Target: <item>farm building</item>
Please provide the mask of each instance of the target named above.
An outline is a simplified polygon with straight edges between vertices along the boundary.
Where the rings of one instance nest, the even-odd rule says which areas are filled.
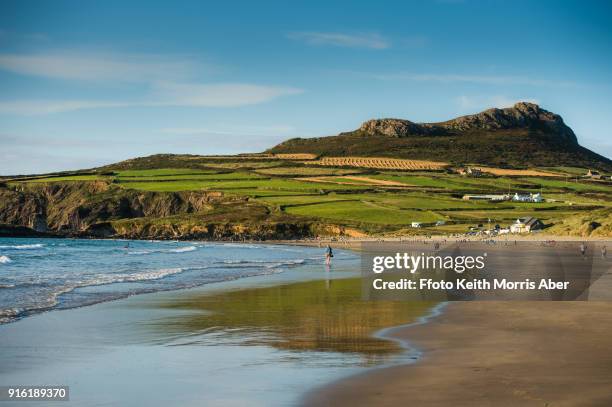
[[[523,194],[515,193],[515,194],[512,198],[513,201],[520,202],[534,202],[538,203],[543,202],[543,198],[541,194],[540,193],[532,194],[534,193],[527,194]]]
[[[539,230],[543,228],[543,223],[539,219],[532,217],[523,217],[525,218],[520,218],[515,221],[510,227],[510,233],[528,233],[535,230]]]
[[[483,195],[464,195],[462,199],[465,200],[477,200],[496,201],[505,201],[510,200],[510,195],[498,195],[487,194]]]
[[[420,228],[422,227],[422,223],[420,222],[412,222],[411,225],[412,228]]]
[[[461,175],[465,175],[474,177],[478,177],[482,176],[482,173],[481,169],[471,167],[467,167],[465,168],[460,168],[460,169],[456,171]]]
[[[598,171],[590,170],[589,170],[586,175],[586,177],[593,179],[601,179],[602,177],[602,176]]]

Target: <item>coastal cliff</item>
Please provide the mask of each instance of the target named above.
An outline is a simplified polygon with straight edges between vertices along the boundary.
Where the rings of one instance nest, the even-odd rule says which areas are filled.
[[[229,197],[219,192],[197,191],[169,192],[153,192],[124,189],[106,181],[87,182],[25,183],[14,186],[0,187],[0,234],[11,235],[40,235],[107,238],[165,239],[246,240],[291,239],[311,237],[321,234],[331,235],[344,233],[342,228],[293,218],[282,213],[276,213],[265,206],[251,201],[245,197]]]

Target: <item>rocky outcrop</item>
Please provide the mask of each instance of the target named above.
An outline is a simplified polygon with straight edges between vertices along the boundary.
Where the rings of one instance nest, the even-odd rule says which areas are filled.
[[[560,116],[541,108],[536,104],[525,102],[520,102],[509,108],[493,108],[477,114],[464,116],[444,122],[436,123],[415,123],[407,120],[386,118],[370,120],[363,123],[359,130],[364,133],[374,135],[381,135],[393,137],[444,135],[450,135],[475,129],[484,130],[527,129],[539,130],[549,134],[554,134],[562,140],[577,144],[577,138],[573,131],[565,124]]]
[[[322,157],[344,157],[348,156],[367,157],[385,157],[445,162],[460,166],[470,163],[506,168],[519,168],[561,166],[592,168],[605,172],[612,172],[612,160],[579,145],[576,136],[559,115],[550,112],[533,103],[521,102],[509,108],[496,108],[438,123],[417,123],[406,120],[388,118],[365,121],[357,130],[340,133],[335,136],[289,139],[267,150],[267,154],[312,154]]]
[[[520,102],[509,108],[493,108],[477,114],[464,116],[443,123],[433,124],[435,126],[439,126],[449,129],[464,131],[476,128],[490,130],[524,128],[541,130],[545,132],[557,135],[561,139],[575,143],[577,143],[577,139],[572,129],[565,125],[561,116],[541,108],[537,104],[525,102]]]
[[[359,129],[365,133],[375,135],[383,135],[391,137],[403,137],[411,135],[420,135],[431,134],[432,128],[425,125],[419,124],[407,120],[388,118],[383,119],[375,119],[364,122]]]
[[[315,224],[310,222],[264,222],[244,223],[240,224],[223,222],[209,222],[203,220],[197,224],[190,223],[186,224],[178,222],[124,222],[108,225],[109,229],[106,234],[97,234],[101,237],[107,237],[111,236],[132,239],[177,239],[198,240],[231,241],[253,240],[258,241],[271,240],[290,240],[317,236],[317,228]],[[108,234],[112,229],[112,234]]]
[[[77,182],[63,183],[62,182],[40,184],[21,184],[17,186],[0,188],[0,224],[28,227],[37,232],[50,232],[64,234],[79,234],[85,232],[97,224],[113,220],[147,217],[165,217],[180,214],[196,213],[210,208],[215,201],[221,198],[221,193],[195,192],[157,193],[123,189],[104,182],[81,183]]]

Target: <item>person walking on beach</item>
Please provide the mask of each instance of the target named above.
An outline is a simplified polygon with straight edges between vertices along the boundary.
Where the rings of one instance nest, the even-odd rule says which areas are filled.
[[[584,242],[582,244],[581,242],[580,249],[581,254],[584,258],[586,250],[586,246]]]
[[[604,244],[601,248],[601,254],[602,258],[605,258],[607,255],[607,248]]]
[[[329,266],[330,264],[331,266],[331,259],[333,256],[333,251],[330,245],[327,245],[325,256],[326,257],[325,264]]]

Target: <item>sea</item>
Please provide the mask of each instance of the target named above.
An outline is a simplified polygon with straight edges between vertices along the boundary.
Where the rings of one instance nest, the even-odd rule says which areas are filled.
[[[254,276],[281,273],[295,267],[309,264],[324,263],[324,249],[320,248],[273,245],[170,241],[96,240],[33,238],[0,238],[0,323],[8,323],[33,314],[56,309],[74,308],[145,293],[186,288]],[[356,257],[347,251],[336,254],[335,262]]]

